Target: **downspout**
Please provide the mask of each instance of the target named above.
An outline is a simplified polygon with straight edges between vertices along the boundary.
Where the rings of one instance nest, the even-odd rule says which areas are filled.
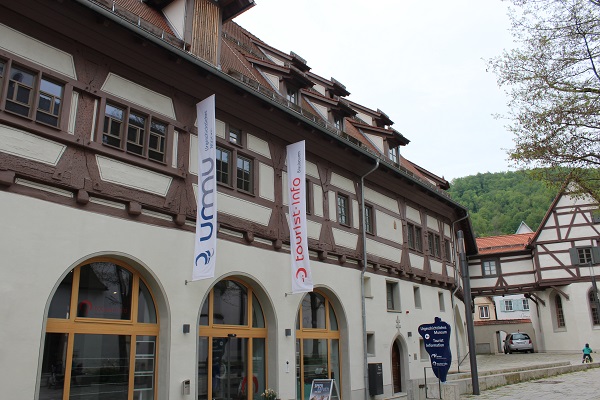
[[[364,277],[367,266],[366,233],[365,209],[364,192],[364,178],[376,170],[379,166],[380,161],[376,158],[376,163],[374,167],[360,178],[361,192],[361,218],[362,220],[361,227],[363,254],[363,267],[360,275],[362,312],[363,338],[364,367],[365,400],[368,400],[369,387],[368,374],[367,345],[366,307],[365,302],[365,292]]]
[[[451,304],[453,316],[453,320],[455,328],[454,331],[455,335],[457,358],[457,372],[460,372],[460,364],[461,360],[460,349],[460,343],[459,339],[455,308],[455,296],[460,287],[459,283],[458,268],[456,257],[458,253],[457,241],[454,240],[455,249],[454,276],[456,284],[456,287],[453,291],[451,297]],[[455,238],[455,225],[459,222],[468,218],[469,216],[468,211],[465,216],[457,220],[452,223],[452,237]]]

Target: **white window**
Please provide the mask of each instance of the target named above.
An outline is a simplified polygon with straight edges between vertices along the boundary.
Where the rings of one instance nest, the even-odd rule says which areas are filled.
[[[386,283],[386,289],[387,311],[400,311],[399,287],[398,282],[388,281]]]
[[[529,309],[529,304],[528,299],[522,299],[522,302],[523,310],[528,311]]]
[[[373,333],[367,333],[367,352],[368,356],[375,356],[375,334]]]
[[[513,311],[513,309],[512,300],[504,300],[504,310],[507,311]]]
[[[493,276],[497,275],[496,262],[495,260],[487,260],[489,261],[485,261],[482,263],[483,271],[483,275],[486,276]]]
[[[413,288],[414,300],[415,308],[421,309],[421,303],[420,288],[416,286],[414,287]]]
[[[479,306],[479,317],[482,319],[488,319],[490,318],[489,313],[489,306],[485,305],[486,306]]]

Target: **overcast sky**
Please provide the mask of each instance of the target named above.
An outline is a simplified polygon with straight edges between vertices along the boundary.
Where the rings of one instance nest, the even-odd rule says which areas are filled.
[[[508,29],[507,4],[499,0],[370,0],[256,0],[256,5],[237,18],[236,22],[268,44],[286,53],[293,51],[305,59],[313,72],[325,78],[333,77],[345,85],[350,94],[349,99],[372,109],[382,109],[394,123],[393,127],[412,142],[401,150],[403,156],[428,170],[449,180],[482,172],[496,172],[509,170],[506,150],[512,147],[512,135],[505,128],[506,121],[494,119],[493,114],[506,112],[506,96],[496,83],[495,75],[486,71],[485,59],[498,55],[505,49],[514,47]]]

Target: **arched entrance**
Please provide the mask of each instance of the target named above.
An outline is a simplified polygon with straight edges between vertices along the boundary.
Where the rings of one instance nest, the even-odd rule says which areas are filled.
[[[49,306],[41,371],[39,398],[65,399],[74,398],[88,400],[112,399],[119,400],[135,399],[152,400],[156,398],[156,364],[158,349],[159,319],[152,294],[138,272],[124,263],[110,259],[94,259],[71,270],[58,286]]]
[[[321,292],[316,290],[306,294],[302,301],[300,309],[298,313],[296,325],[296,364],[297,400],[308,400],[310,393],[311,384],[314,379],[334,379],[339,393],[341,387],[340,352],[340,335],[337,318],[330,300]]]
[[[393,393],[399,393],[405,391],[404,383],[406,378],[405,374],[407,370],[406,365],[406,358],[407,356],[403,346],[401,338],[397,337],[394,341],[391,347],[391,359],[392,381],[392,387]]]
[[[267,386],[267,348],[266,344],[267,334],[263,309],[251,287],[235,279],[227,279],[216,283],[201,307],[199,334],[198,359],[198,399],[235,399],[240,400],[259,399]]]

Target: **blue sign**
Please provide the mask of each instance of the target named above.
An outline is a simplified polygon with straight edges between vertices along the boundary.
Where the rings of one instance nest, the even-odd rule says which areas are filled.
[[[449,324],[443,321],[439,317],[435,317],[435,322],[432,324],[424,324],[419,326],[418,330],[419,334],[423,337],[425,348],[429,355],[433,371],[436,376],[441,382],[445,382],[451,364],[452,358],[450,347],[450,336],[451,328]]]

